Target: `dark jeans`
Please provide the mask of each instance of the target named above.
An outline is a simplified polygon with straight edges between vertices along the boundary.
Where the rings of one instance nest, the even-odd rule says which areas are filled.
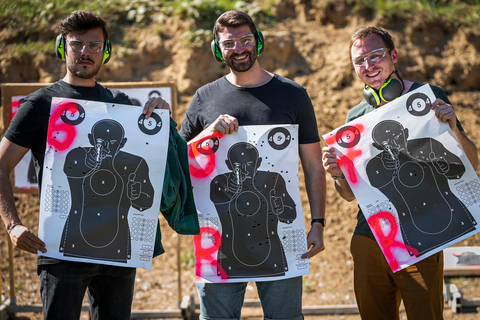
[[[39,265],[37,271],[41,285],[40,290],[43,306],[44,319],[78,320],[80,317],[82,302],[87,289],[90,304],[92,320],[104,319],[113,319],[117,320],[130,319],[131,307],[133,297],[136,269],[132,268],[66,261],[60,261],[60,263]]]

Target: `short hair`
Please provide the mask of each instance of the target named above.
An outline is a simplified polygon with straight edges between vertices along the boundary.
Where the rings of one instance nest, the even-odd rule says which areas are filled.
[[[368,26],[360,29],[355,32],[352,36],[350,40],[349,48],[350,56],[351,58],[351,49],[355,41],[360,40],[362,40],[371,35],[375,34],[380,36],[383,40],[385,44],[387,49],[390,51],[394,49],[395,49],[393,38],[388,32],[387,30],[381,27],[372,26]]]
[[[101,28],[104,36],[104,40],[108,40],[108,35],[106,27],[106,22],[95,13],[90,11],[85,11],[76,11],[72,12],[69,16],[60,22],[60,33],[65,37],[73,32],[78,32],[83,33],[96,28]]]
[[[225,27],[229,27],[234,28],[240,27],[247,24],[250,30],[254,34],[256,34],[257,30],[254,23],[252,18],[244,12],[237,10],[229,10],[224,13],[219,17],[215,23],[214,28],[214,35],[217,40],[219,31]]]

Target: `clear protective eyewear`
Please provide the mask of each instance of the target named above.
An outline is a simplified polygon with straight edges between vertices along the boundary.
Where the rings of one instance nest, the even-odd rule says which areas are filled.
[[[255,38],[253,34],[249,34],[244,36],[238,40],[235,40],[229,39],[221,41],[220,43],[223,48],[227,50],[231,50],[234,49],[237,43],[241,46],[243,47],[247,47],[252,46],[255,40]]]
[[[385,48],[380,48],[372,51],[366,54],[362,55],[354,56],[352,59],[353,65],[359,67],[365,65],[367,58],[370,62],[374,63],[378,62],[380,60],[385,57],[386,53],[391,51]]]
[[[74,52],[81,52],[85,47],[86,46],[91,53],[98,53],[103,51],[104,43],[102,42],[94,42],[84,43],[83,41],[72,39],[68,39],[66,40],[71,48]]]

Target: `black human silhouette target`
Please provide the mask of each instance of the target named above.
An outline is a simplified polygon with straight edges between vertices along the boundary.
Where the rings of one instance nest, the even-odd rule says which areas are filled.
[[[140,212],[151,207],[153,203],[154,190],[149,177],[149,169],[145,160],[140,157],[120,150],[126,145],[127,140],[123,126],[115,120],[106,119],[98,121],[94,124],[88,137],[91,146],[75,148],[68,152],[65,160],[64,171],[69,184],[72,203],[62,235],[59,251],[66,256],[106,260],[126,263],[131,257],[131,233],[133,229],[135,237],[139,234],[136,223],[131,231],[127,220],[130,207]],[[153,232],[149,231],[150,237]]]
[[[282,242],[277,232],[278,222],[289,224],[294,221],[297,215],[295,203],[288,193],[284,178],[278,173],[258,170],[262,161],[257,149],[254,145],[244,142],[234,144],[228,151],[226,163],[230,172],[218,175],[212,179],[210,186],[210,199],[214,204],[221,222],[222,230],[221,244],[219,248],[217,264],[220,276],[228,278],[265,277],[284,275],[288,267]]]
[[[406,245],[411,249],[409,253],[418,257],[438,247],[474,230],[477,223],[471,213],[462,202],[450,189],[448,180],[459,179],[465,173],[465,168],[459,157],[445,148],[441,142],[431,138],[408,139],[408,129],[403,127],[398,121],[386,120],[377,124],[372,131],[373,146],[381,152],[368,161],[366,170],[371,186],[380,190],[389,200],[388,206],[394,206],[398,215],[398,220],[402,236]],[[394,210],[384,210],[390,212]]]

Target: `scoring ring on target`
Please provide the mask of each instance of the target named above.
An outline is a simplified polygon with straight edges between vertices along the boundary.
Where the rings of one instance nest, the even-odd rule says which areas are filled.
[[[431,107],[431,102],[430,98],[426,95],[422,93],[413,93],[407,100],[406,107],[408,112],[413,115],[416,116],[421,116],[425,115],[430,111]]]
[[[145,119],[145,115],[141,114],[137,122],[139,129],[144,133],[149,135],[153,135],[158,133],[161,130],[162,126],[162,122],[161,118],[158,114],[154,113],[152,113],[148,119]]]
[[[218,150],[219,146],[219,139],[215,137],[208,137],[201,140],[197,143],[196,143],[195,147],[199,153],[206,155],[210,155],[215,153]]]
[[[73,125],[74,126],[79,124],[82,123],[85,118],[85,110],[80,104],[72,102],[68,102],[61,106],[62,110],[61,114],[60,112],[60,117],[63,122],[69,125]]]
[[[278,128],[274,128],[269,132],[268,137],[268,142],[271,147],[276,150],[282,150],[286,148],[289,144],[291,140],[291,135],[289,131],[285,128],[281,127],[276,127]]]
[[[358,128],[354,126],[346,126],[337,131],[336,136],[336,140],[339,145],[345,148],[351,148],[358,144],[358,141],[359,143],[361,137],[360,132]]]

